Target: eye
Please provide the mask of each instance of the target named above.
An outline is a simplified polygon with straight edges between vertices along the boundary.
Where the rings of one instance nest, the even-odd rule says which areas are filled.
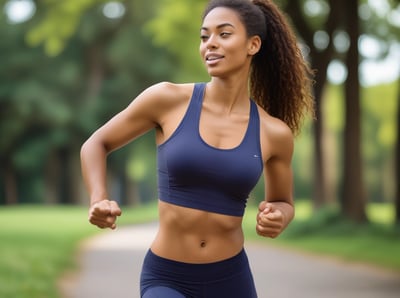
[[[200,38],[202,41],[206,41],[209,37],[208,35],[202,34],[201,36],[200,34]]]
[[[221,37],[226,38],[230,36],[232,34],[229,32],[221,32],[220,35]]]

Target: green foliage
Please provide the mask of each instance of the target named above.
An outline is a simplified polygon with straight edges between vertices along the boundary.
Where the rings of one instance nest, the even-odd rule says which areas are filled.
[[[164,47],[174,54],[177,60],[179,67],[179,72],[175,73],[176,80],[188,82],[194,80],[201,80],[207,78],[199,54],[201,18],[202,12],[207,2],[204,0],[164,0],[158,5],[156,16],[146,25],[146,31],[151,34],[156,45]]]
[[[97,4],[109,2],[105,0],[72,0],[66,1],[48,0],[41,3],[40,9],[45,9],[45,15],[36,25],[29,30],[26,39],[29,44],[35,47],[43,42],[45,51],[50,56],[57,56],[65,47],[66,43],[75,33],[85,12]]]
[[[361,89],[362,137],[362,148],[365,185],[368,201],[392,201],[394,197],[394,158],[395,154],[394,147],[396,139],[397,99],[398,88],[397,82],[367,87]],[[327,156],[326,161],[326,168],[331,184],[332,182],[338,190],[341,179],[343,145],[342,140],[344,125],[344,117],[343,87],[336,85],[330,85],[326,87],[322,109],[325,133],[323,147]],[[300,185],[300,191],[304,184],[309,188],[312,178],[309,170],[304,171],[304,164],[312,164],[313,155],[311,145],[312,136],[306,126],[304,133],[296,141],[295,155],[293,164],[294,168],[295,182]],[[308,196],[302,192],[299,192],[299,196]],[[337,197],[337,192],[333,195]]]
[[[374,86],[363,90],[363,105],[365,108],[366,116],[366,121],[363,123],[366,130],[371,130],[372,134],[381,146],[381,149],[389,149],[394,146],[396,135],[396,128],[395,124],[398,101],[396,100],[398,92],[396,83]]]
[[[73,157],[78,155],[79,147],[85,138],[113,115],[122,109],[141,91],[154,82],[169,80],[185,81],[206,80],[207,76],[198,54],[200,17],[207,0],[121,1],[126,9],[125,15],[119,19],[107,19],[101,11],[106,0],[75,0],[67,1],[47,0],[35,2],[37,9],[35,16],[29,22],[17,24],[8,23],[3,13],[0,17],[0,54],[3,58],[0,67],[0,134],[0,203],[4,203],[4,172],[15,174],[17,188],[28,201],[43,201],[45,189],[49,184],[45,180],[46,172],[50,156],[69,155]],[[393,144],[395,139],[396,99],[397,90],[394,84],[365,88],[362,94],[363,116],[363,152],[368,199],[372,201],[391,201],[393,197]],[[328,170],[334,177],[332,184],[337,188],[340,180],[343,122],[343,94],[340,86],[328,86],[325,91],[324,111],[327,136]],[[149,138],[140,141],[138,148],[132,147],[120,157],[110,158],[111,170],[127,161],[126,172],[147,189],[155,189],[155,177],[149,169],[154,169],[154,151]],[[312,189],[312,178],[313,151],[311,123],[307,123],[301,136],[296,140],[295,155],[293,161],[296,197],[310,197]],[[384,18],[374,15],[370,21],[364,23],[366,32],[371,34],[380,28],[388,28],[392,39],[396,28],[389,26]],[[308,20],[316,30],[327,15],[324,11],[321,15],[309,15]],[[262,199],[264,188],[261,180],[254,193],[257,200]],[[59,173],[59,180],[65,181],[64,177],[78,177],[79,172]],[[289,1],[277,1],[283,8]],[[77,186],[66,181],[69,190]],[[326,1],[317,1],[325,8]],[[70,159],[66,158],[62,165],[66,165]],[[42,48],[36,46],[44,44],[45,54]],[[301,1],[303,10],[306,1]],[[392,7],[398,5],[391,1]]]
[[[172,67],[172,61],[165,50],[154,47],[150,39],[143,31],[144,22],[152,15],[152,1],[125,4],[126,11],[123,17],[116,20],[106,18],[99,9],[104,1],[50,1],[37,3],[37,13],[29,22],[18,24],[8,24],[5,19],[0,19],[0,32],[4,37],[0,43],[0,55],[5,58],[0,67],[0,131],[2,135],[0,143],[0,204],[5,202],[5,189],[16,187],[17,196],[19,201],[39,202],[44,200],[46,187],[57,187],[59,197],[55,199],[69,202],[78,199],[73,197],[72,191],[78,186],[73,178],[78,176],[79,165],[71,164],[71,160],[76,162],[80,146],[87,137],[91,133],[115,114],[125,108],[138,93],[153,83],[163,80],[169,80]],[[60,47],[51,48],[48,54],[38,47],[31,47],[25,43],[25,37],[31,34],[40,42],[52,44],[52,39],[56,39]],[[75,29],[59,30],[65,21],[66,27]],[[112,164],[117,158],[110,159]],[[60,187],[57,183],[66,187]]]

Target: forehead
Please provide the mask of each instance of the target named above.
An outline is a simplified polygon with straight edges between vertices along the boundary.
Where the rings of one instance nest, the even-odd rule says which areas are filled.
[[[204,17],[202,28],[210,28],[217,27],[222,24],[229,24],[235,27],[236,28],[243,27],[243,25],[237,13],[233,10],[229,8],[223,7],[218,7],[213,9]]]

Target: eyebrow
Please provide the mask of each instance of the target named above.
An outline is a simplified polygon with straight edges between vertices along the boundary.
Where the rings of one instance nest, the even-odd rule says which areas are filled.
[[[218,29],[229,26],[230,27],[236,28],[234,27],[236,26],[234,26],[230,23],[224,23],[217,25],[216,29],[217,28]],[[205,30],[207,31],[210,30],[206,27],[201,27],[201,30]]]

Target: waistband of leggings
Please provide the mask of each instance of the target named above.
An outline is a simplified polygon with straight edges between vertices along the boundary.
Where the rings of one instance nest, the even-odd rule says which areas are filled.
[[[227,259],[210,263],[188,263],[172,260],[158,256],[149,249],[145,258],[145,263],[154,270],[161,271],[165,273],[170,273],[176,276],[179,275],[186,280],[203,281],[217,280],[238,274],[244,270],[248,270],[249,266],[247,255],[243,248],[237,255]]]

